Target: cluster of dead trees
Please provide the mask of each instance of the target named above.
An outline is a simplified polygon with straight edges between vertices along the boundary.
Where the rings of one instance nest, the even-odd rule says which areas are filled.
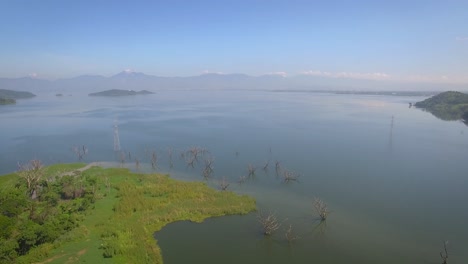
[[[260,225],[262,232],[263,236],[272,236],[275,232],[279,230],[282,225],[287,219],[283,220],[284,221],[279,221],[275,213],[271,211],[267,212],[261,211],[257,214],[257,220]],[[327,218],[330,213],[325,202],[318,198],[315,198],[313,204],[314,209],[315,213],[320,221],[320,224],[324,223],[327,219]],[[292,224],[288,224],[290,225],[285,229],[284,234],[286,240],[290,243],[300,238],[299,236],[295,234]]]

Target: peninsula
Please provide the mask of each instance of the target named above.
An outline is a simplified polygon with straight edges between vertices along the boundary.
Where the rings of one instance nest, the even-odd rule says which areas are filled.
[[[138,91],[130,90],[126,90],[114,89],[110,89],[112,90],[108,90],[94,93],[87,94],[90,96],[108,96],[112,97],[119,96],[123,96],[142,95],[153,94],[155,93],[145,90]]]
[[[21,165],[18,172],[0,176],[0,241],[0,263],[7,263],[152,263],[162,263],[162,255],[153,235],[167,224],[178,221],[187,221],[200,222],[209,217],[248,213],[256,209],[255,199],[232,192],[212,189],[202,182],[184,182],[171,179],[168,175],[135,173],[123,168],[100,168],[95,163],[87,164],[59,164],[43,167],[40,161],[34,160],[29,163]]]

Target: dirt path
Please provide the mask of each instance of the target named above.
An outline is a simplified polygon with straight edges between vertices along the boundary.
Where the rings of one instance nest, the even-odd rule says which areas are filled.
[[[71,171],[60,174],[60,177],[65,176],[72,176],[74,175],[76,171],[81,172],[82,172],[94,166],[100,166],[100,163],[98,162],[92,162],[81,168]]]

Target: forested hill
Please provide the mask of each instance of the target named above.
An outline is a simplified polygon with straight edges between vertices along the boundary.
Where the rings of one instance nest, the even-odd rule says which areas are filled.
[[[463,93],[454,91],[448,91],[439,94],[420,102],[415,103],[415,107],[422,108],[431,113],[435,116],[441,119],[446,120],[453,120],[468,119],[468,94]]]

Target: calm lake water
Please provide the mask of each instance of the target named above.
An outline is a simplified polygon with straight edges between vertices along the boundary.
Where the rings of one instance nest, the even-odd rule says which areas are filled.
[[[265,239],[256,220],[256,214],[208,219],[202,224],[183,222],[173,223],[154,235],[162,249],[165,263],[382,263],[441,263],[439,253],[443,248],[443,241],[449,240],[450,263],[468,263],[468,247],[468,132],[464,123],[442,121],[423,111],[408,107],[408,103],[425,99],[420,97],[349,95],[255,91],[161,91],[154,95],[117,98],[45,95],[29,100],[20,100],[17,105],[0,107],[0,174],[15,171],[17,163],[36,158],[48,163],[77,161],[71,149],[75,145],[86,145],[90,150],[84,161],[115,161],[113,146],[113,122],[118,119],[121,148],[142,161],[142,170],[150,171],[148,151],[156,150],[160,158],[158,171],[170,173],[172,178],[202,181],[202,163],[190,169],[179,157],[180,152],[194,145],[208,149],[214,158],[214,175],[208,184],[216,188],[219,179],[225,177],[231,182],[230,190],[256,197],[259,210],[275,212],[283,227],[271,237]],[[313,209],[313,197],[320,197],[332,211],[326,223],[320,223]],[[277,159],[282,167],[300,174],[299,182],[284,183],[275,173],[274,164]],[[236,183],[240,176],[246,175],[248,163],[258,167],[255,178],[240,184]],[[300,238],[289,245],[285,238],[285,229],[290,225]],[[174,168],[169,167],[168,148],[174,148]],[[269,159],[270,165],[267,171],[261,169]],[[134,169],[134,163],[127,162],[127,166]]]

